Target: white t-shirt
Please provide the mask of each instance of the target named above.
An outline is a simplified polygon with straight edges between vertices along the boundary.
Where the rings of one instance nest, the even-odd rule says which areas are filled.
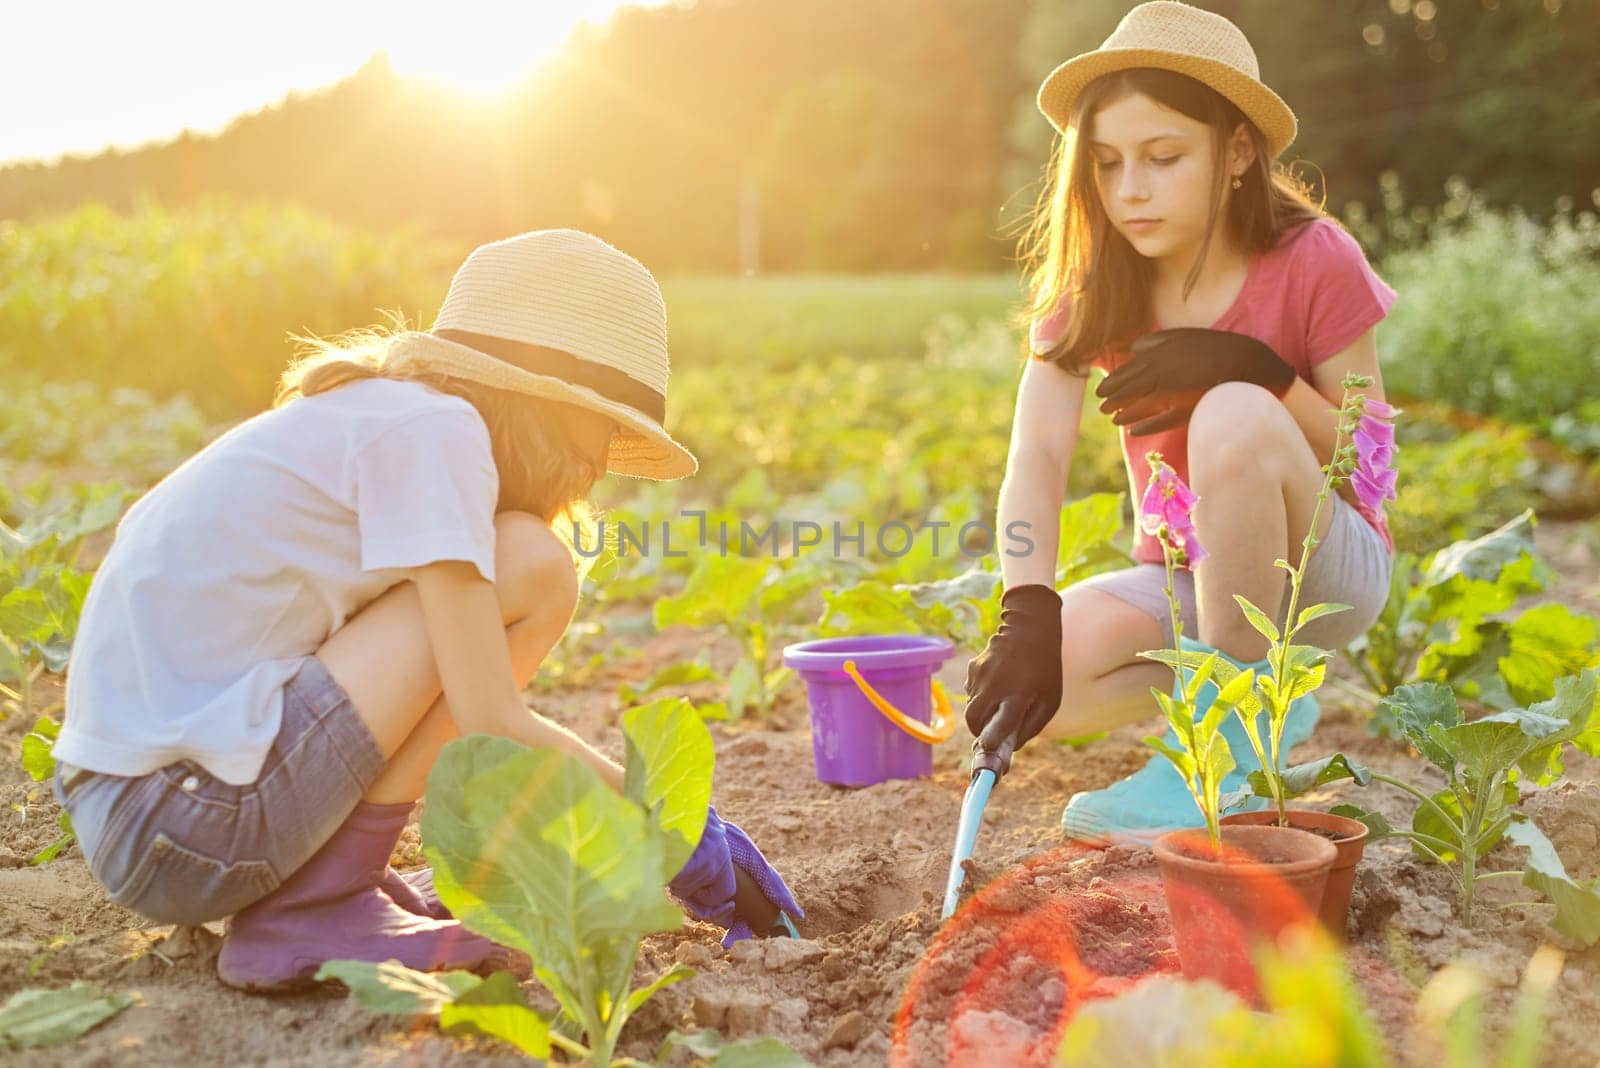
[[[498,478],[486,424],[469,402],[411,381],[364,379],[259,414],[230,429],[160,481],[126,512],[86,597],[68,676],[65,723],[55,747],[57,760],[94,771],[134,777],[188,757],[223,781],[242,785],[255,781],[281,723],[284,681],[345,621],[420,566],[439,560],[467,560],[492,582]]]

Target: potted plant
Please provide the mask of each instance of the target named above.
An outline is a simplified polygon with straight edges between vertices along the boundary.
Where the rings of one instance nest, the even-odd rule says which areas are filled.
[[[1294,643],[1294,638],[1311,620],[1350,609],[1349,605],[1325,603],[1308,606],[1296,615],[1305,569],[1318,543],[1316,532],[1322,509],[1331,492],[1347,480],[1353,481],[1357,495],[1370,508],[1393,496],[1394,478],[1393,407],[1354,391],[1372,386],[1368,376],[1346,376],[1333,457],[1323,468],[1324,478],[1297,566],[1277,561],[1290,574],[1290,600],[1281,627],[1245,597],[1235,596],[1251,625],[1268,640],[1271,674],[1257,673],[1254,683],[1264,714],[1239,706],[1240,719],[1263,770],[1252,775],[1257,794],[1270,798],[1274,805],[1267,811],[1229,815],[1222,820],[1226,825],[1276,825],[1298,827],[1332,841],[1337,852],[1318,910],[1325,927],[1336,937],[1343,938],[1356,866],[1362,855],[1369,830],[1365,825],[1346,816],[1313,810],[1288,808],[1287,801],[1317,784],[1299,779],[1286,785],[1283,769],[1283,732],[1293,702],[1320,689],[1331,650]],[[1248,789],[1227,797],[1224,808],[1250,793]]]
[[[1285,928],[1304,922],[1316,909],[1336,851],[1330,842],[1290,827],[1221,825],[1221,782],[1236,764],[1220,725],[1246,701],[1259,708],[1252,696],[1253,672],[1248,669],[1220,682],[1210,706],[1197,716],[1199,695],[1225,660],[1213,651],[1190,673],[1181,654],[1172,661],[1176,682],[1172,695],[1152,689],[1176,735],[1176,746],[1154,735],[1144,740],[1175,765],[1205,819],[1205,834],[1193,829],[1170,832],[1157,839],[1152,847],[1160,868],[1180,962],[1186,977],[1212,979],[1254,1001],[1258,989],[1251,951],[1260,941],[1275,941]],[[1176,563],[1198,562],[1204,555],[1195,533],[1190,512],[1197,498],[1156,452],[1150,452],[1151,488],[1141,505],[1140,525],[1162,543],[1174,633],[1181,648],[1182,624],[1171,582]],[[1148,658],[1168,662],[1154,652]]]

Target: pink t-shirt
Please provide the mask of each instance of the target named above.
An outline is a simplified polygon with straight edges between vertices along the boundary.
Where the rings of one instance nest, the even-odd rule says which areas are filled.
[[[1290,229],[1273,249],[1252,255],[1242,289],[1232,305],[1211,327],[1241,333],[1266,343],[1309,382],[1311,368],[1339,353],[1386,316],[1398,294],[1375,273],[1358,243],[1335,220],[1323,217]],[[1142,499],[1150,476],[1145,455],[1153,449],[1187,482],[1187,425],[1134,438],[1126,426],[1119,429],[1134,507]],[[1054,313],[1034,323],[1030,340],[1034,353],[1048,351],[1063,334],[1070,310],[1064,302]],[[1159,541],[1136,527],[1133,557],[1141,562],[1162,563],[1163,557]],[[1395,549],[1383,511],[1356,504],[1357,511],[1378,532],[1391,552]],[[1102,352],[1090,362],[1108,373],[1132,357],[1126,349]],[[1152,314],[1150,331],[1162,329]]]

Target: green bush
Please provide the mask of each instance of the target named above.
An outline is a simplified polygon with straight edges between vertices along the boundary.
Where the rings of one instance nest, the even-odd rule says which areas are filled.
[[[1600,455],[1600,444],[1591,422],[1600,408],[1593,399],[1600,363],[1600,229],[1593,212],[1559,212],[1543,227],[1517,212],[1499,213],[1474,205],[1431,227],[1426,244],[1396,251],[1384,260],[1381,272],[1401,296],[1378,334],[1386,390],[1401,400],[1426,400],[1527,425],[1589,455]]]
[[[129,216],[97,204],[22,222],[0,222],[0,367],[64,379],[143,389],[164,397],[187,392],[209,417],[242,417],[269,404],[276,379],[292,354],[289,332],[330,334],[380,321],[380,309],[397,308],[414,320],[425,308],[430,323],[460,252],[421,239],[409,230],[379,237],[336,225],[297,207],[207,200],[177,211],[146,200]]]

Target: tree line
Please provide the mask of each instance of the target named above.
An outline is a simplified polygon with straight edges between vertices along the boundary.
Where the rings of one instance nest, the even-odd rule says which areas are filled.
[[[398,78],[380,55],[342,83],[239,117],[221,134],[0,169],[0,217],[23,217],[96,199],[124,208],[142,194],[180,205],[208,193],[296,202],[341,221],[385,231],[410,226],[466,245],[544,226],[576,226],[598,233],[663,271],[1000,269],[1012,256],[1011,226],[1032,203],[1053,132],[1032,103],[1039,81],[1056,63],[1099,44],[1132,5],[1128,0],[702,0],[692,5],[624,9],[604,28],[580,26],[559,56],[488,105],[435,84]],[[1203,0],[1242,27],[1257,50],[1264,79],[1297,111],[1301,134],[1284,158],[1323,192],[1335,214],[1351,201],[1377,204],[1383,172],[1394,171],[1411,205],[1443,201],[1447,179],[1458,175],[1494,203],[1545,216],[1563,196],[1587,207],[1600,173],[1599,0]]]

